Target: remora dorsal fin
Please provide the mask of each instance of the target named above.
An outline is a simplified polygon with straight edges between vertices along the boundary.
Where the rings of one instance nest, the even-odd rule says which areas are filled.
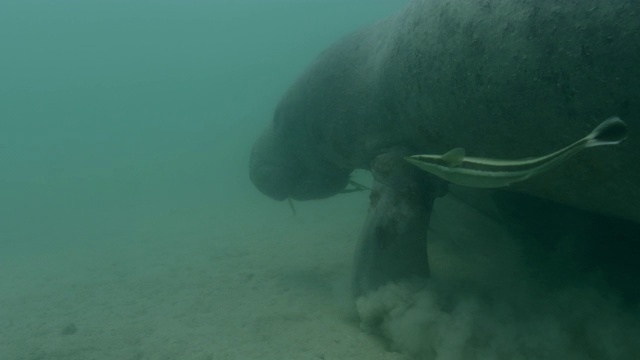
[[[441,156],[441,159],[446,162],[449,166],[454,167],[458,166],[462,163],[465,156],[465,152],[464,148],[456,148]]]

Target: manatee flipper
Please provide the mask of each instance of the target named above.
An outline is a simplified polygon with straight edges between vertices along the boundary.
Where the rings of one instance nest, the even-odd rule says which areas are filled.
[[[354,268],[352,281],[353,295],[357,297],[375,290],[391,281],[420,278],[428,279],[430,273],[427,254],[427,235],[434,198],[441,195],[443,182],[420,171],[403,160],[404,153],[400,150],[377,156],[371,167],[374,178],[367,218],[360,234],[354,257]]]

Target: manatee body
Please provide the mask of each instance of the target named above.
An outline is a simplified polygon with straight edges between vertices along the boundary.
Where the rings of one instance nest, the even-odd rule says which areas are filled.
[[[259,190],[275,199],[311,199],[332,196],[344,188],[353,169],[371,169],[375,179],[369,213],[356,254],[355,293],[369,290],[390,279],[415,275],[426,276],[429,270],[424,261],[426,229],[434,197],[442,194],[442,182],[418,171],[402,161],[403,156],[418,154],[441,154],[459,146],[465,148],[468,156],[513,159],[544,155],[586,135],[604,119],[616,114],[629,125],[629,139],[620,145],[586,150],[560,167],[509,188],[566,205],[640,223],[640,135],[634,134],[640,123],[640,2],[599,0],[560,2],[549,0],[489,0],[485,1],[415,0],[399,13],[346,37],[324,51],[283,97],[271,122],[252,150],[249,175]]]

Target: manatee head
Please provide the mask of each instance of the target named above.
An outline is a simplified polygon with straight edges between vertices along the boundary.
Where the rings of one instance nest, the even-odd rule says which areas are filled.
[[[325,198],[337,194],[347,186],[350,174],[352,170],[339,167],[326,162],[317,160],[317,157],[302,150],[297,151],[292,144],[287,142],[270,126],[263,133],[254,144],[251,152],[250,163],[250,179],[259,191],[276,200],[284,200],[288,198],[299,200],[307,200]]]

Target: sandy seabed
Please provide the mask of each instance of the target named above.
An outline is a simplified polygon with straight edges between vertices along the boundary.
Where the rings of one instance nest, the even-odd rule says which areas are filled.
[[[568,282],[564,288],[548,290],[533,281],[520,247],[510,239],[502,225],[449,196],[436,201],[429,237],[429,257],[433,278],[427,287],[415,288],[410,284],[390,284],[354,304],[349,292],[353,250],[368,207],[368,193],[346,194],[322,201],[296,202],[295,216],[286,202],[277,203],[247,189],[234,200],[198,207],[178,207],[173,211],[153,215],[99,239],[80,239],[63,242],[40,240],[0,253],[0,360],[95,359],[163,359],[182,360],[235,359],[366,360],[549,359],[588,360],[598,359],[635,360],[640,353],[640,308],[620,307],[614,293],[598,287],[599,282]],[[568,258],[560,251],[560,266]]]
[[[97,241],[88,240],[59,246],[47,251],[25,251],[15,256],[3,256],[0,269],[0,359],[22,360],[51,359],[352,359],[403,359],[401,355],[387,350],[382,342],[360,330],[349,301],[349,280],[353,248],[367,207],[367,194],[354,194],[324,201],[297,204],[297,216],[293,215],[287,205],[256,197],[254,201],[228,206],[223,211],[212,213],[199,209],[185,210],[153,219],[119,235]]]

